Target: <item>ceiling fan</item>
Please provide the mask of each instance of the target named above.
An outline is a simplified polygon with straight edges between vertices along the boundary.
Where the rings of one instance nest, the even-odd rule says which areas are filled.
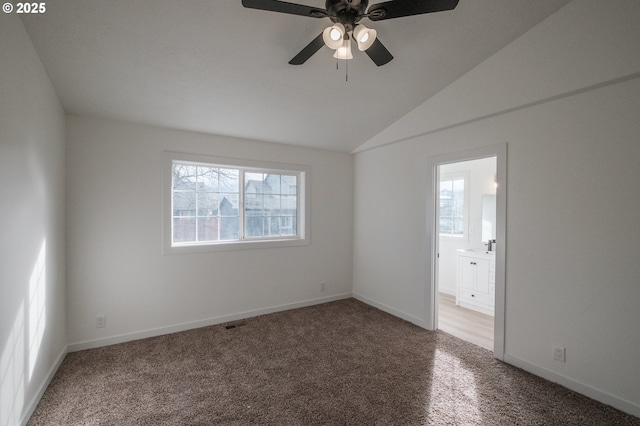
[[[256,9],[317,18],[329,18],[334,24],[327,28],[292,59],[288,64],[299,65],[304,63],[320,49],[325,44],[336,51],[333,56],[338,59],[352,59],[351,46],[351,38],[355,39],[359,49],[367,54],[377,66],[385,65],[394,58],[377,37],[376,30],[365,27],[360,22],[364,17],[372,21],[377,21],[421,14],[451,10],[457,6],[459,0],[391,0],[375,4],[367,9],[369,0],[326,0],[325,9],[277,0],[242,0],[242,5],[246,8]]]

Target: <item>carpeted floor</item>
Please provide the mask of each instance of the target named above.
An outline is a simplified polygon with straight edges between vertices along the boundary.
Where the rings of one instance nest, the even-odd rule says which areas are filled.
[[[511,425],[640,425],[640,420],[496,360],[490,352],[442,332],[427,331],[357,301],[351,299],[248,319],[244,325],[229,329],[221,325],[69,354],[51,383],[28,425],[209,425],[282,424]]]

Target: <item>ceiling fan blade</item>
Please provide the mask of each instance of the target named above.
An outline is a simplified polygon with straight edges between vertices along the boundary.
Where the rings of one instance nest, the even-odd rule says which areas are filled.
[[[389,62],[393,59],[392,55],[382,43],[376,38],[375,42],[368,48],[365,52],[373,61],[377,66],[382,66]]]
[[[318,8],[276,0],[242,0],[242,5],[246,8],[256,9],[291,14],[311,17],[320,18],[328,16],[328,12],[324,9]]]
[[[367,12],[369,19],[373,21],[377,21],[401,17],[451,10],[457,6],[459,0],[392,0],[372,5]]]
[[[301,65],[305,62],[312,56],[321,48],[324,46],[323,34],[321,32],[319,36],[318,36],[297,54],[294,58],[289,61],[289,64],[294,65]]]

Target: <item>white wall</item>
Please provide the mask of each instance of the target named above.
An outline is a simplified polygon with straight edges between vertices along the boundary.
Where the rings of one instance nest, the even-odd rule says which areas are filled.
[[[0,19],[0,165],[0,426],[13,425],[26,421],[66,351],[65,298],[64,182],[65,154],[65,128],[64,113],[46,73],[18,16],[3,13]]]
[[[507,142],[508,146],[505,360],[636,415],[640,415],[640,371],[638,365],[640,302],[640,263],[636,261],[640,226],[637,218],[640,207],[640,58],[637,48],[640,37],[640,1],[618,1],[615,8],[595,0],[575,0],[419,108],[408,119],[413,135],[399,122],[383,135],[387,145],[375,141],[354,157],[355,192],[354,221],[354,293],[359,297],[422,325],[426,324],[428,300],[430,234],[426,222],[426,188],[433,184],[426,166],[428,157]],[[388,204],[403,207],[393,212],[395,227],[382,227],[391,212],[377,208],[383,193]],[[459,115],[424,115],[422,128],[417,115],[459,104]],[[552,360],[553,345],[566,346],[566,364]]]
[[[339,297],[350,297],[352,286],[352,156],[347,154],[156,128],[113,121],[70,116],[67,121],[68,200],[67,205],[68,251],[68,317],[70,350],[94,346],[212,323],[309,303],[316,303]],[[308,165],[310,169],[311,223],[311,244],[307,246],[165,255],[162,251],[163,154],[165,150],[233,158]],[[107,328],[96,329],[94,317],[99,314],[107,315]],[[326,292],[320,292],[320,282],[326,283]]]
[[[486,194],[495,194],[496,156],[483,159],[459,162],[444,165],[440,167],[441,175],[446,173],[469,172],[469,186],[465,189],[469,191],[468,230],[467,238],[439,237],[439,266],[438,271],[439,275],[438,282],[440,292],[456,295],[457,249],[487,249],[482,240],[482,197]]]

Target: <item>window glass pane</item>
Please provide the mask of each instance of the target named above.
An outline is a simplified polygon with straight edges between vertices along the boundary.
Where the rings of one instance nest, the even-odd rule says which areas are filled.
[[[442,218],[451,216],[453,214],[453,210],[452,203],[453,205],[453,200],[447,199],[442,199],[441,197],[440,202],[440,217]]]
[[[264,235],[263,228],[263,224],[264,218],[261,216],[247,216],[245,219],[245,233],[246,237],[261,237]]]
[[[195,190],[196,186],[196,168],[197,167],[183,164],[174,164],[173,169],[173,189],[184,190]]]
[[[281,175],[281,194],[297,195],[297,176],[287,175]]]
[[[290,215],[297,216],[297,196],[291,196],[283,195],[281,198],[281,207],[280,215]]]
[[[237,216],[235,217],[221,217],[219,221],[219,232],[220,240],[239,240],[239,220]]]
[[[204,192],[202,193],[197,193],[198,216],[218,216],[218,202],[217,193]]]
[[[279,194],[281,186],[281,176],[274,174],[267,174],[265,177],[265,183],[264,187],[265,193],[274,194]]]
[[[264,214],[267,215],[278,214],[280,207],[280,203],[281,197],[278,195],[265,195],[263,201]]]
[[[218,217],[206,217],[197,219],[198,231],[198,241],[206,242],[217,241],[218,239]]]
[[[240,186],[239,183],[239,170],[235,169],[229,169],[222,168],[218,169],[219,179],[219,192],[235,193],[239,193]]]
[[[297,195],[297,177],[289,175],[246,173],[247,181],[245,185],[247,189],[245,196],[245,237],[250,238],[276,236],[274,237],[297,235]],[[263,178],[264,182],[258,182],[257,178]]]
[[[239,194],[235,193],[220,193],[219,196],[220,201],[219,208],[219,215],[222,217],[238,217],[239,213]]]
[[[219,168],[198,166],[197,169],[197,191],[218,191],[218,180]]]
[[[297,217],[297,195],[282,195],[280,198],[280,205],[277,213],[280,217],[278,221],[278,235],[283,236],[296,235],[297,231],[295,217]],[[295,194],[296,190],[296,182],[297,180],[295,176],[283,176],[281,181],[283,194]]]
[[[463,197],[464,195],[464,180],[462,179],[458,179],[453,181],[453,190],[455,197]]]
[[[247,193],[245,196],[245,214],[248,216],[262,216],[264,213],[264,195],[260,194],[251,194]]]
[[[265,184],[264,179],[264,175],[261,173],[246,172],[245,175],[245,194],[264,194],[265,192],[264,188]]]
[[[453,197],[453,182],[451,181],[442,181],[440,184],[440,198],[446,200],[451,200]]]
[[[463,233],[463,218],[461,217],[457,217],[455,218],[454,219],[454,224],[453,229],[451,233],[453,234],[457,234],[462,235]]]
[[[280,235],[287,236],[296,235],[297,231],[296,222],[296,216],[280,216]]]
[[[440,233],[446,234],[450,234],[452,230],[451,223],[451,219],[446,217],[441,217],[439,222],[440,226]]]
[[[196,197],[195,192],[173,192],[173,216],[195,216],[196,210]]]
[[[440,182],[439,221],[439,231],[443,234],[464,236],[464,179],[452,179],[450,180],[444,180]]]
[[[173,242],[192,242],[196,240],[196,226],[195,228],[196,219],[194,218],[184,217],[186,218],[173,218]]]

